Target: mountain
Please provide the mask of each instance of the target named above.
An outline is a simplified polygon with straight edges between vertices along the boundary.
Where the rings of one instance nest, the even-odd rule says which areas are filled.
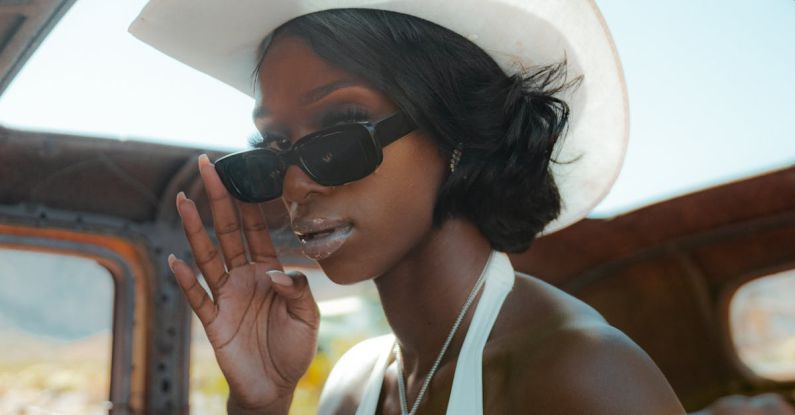
[[[78,339],[108,330],[112,325],[114,283],[110,273],[93,260],[71,256],[19,250],[0,249],[0,329],[12,328],[38,336],[45,336],[67,340]]]

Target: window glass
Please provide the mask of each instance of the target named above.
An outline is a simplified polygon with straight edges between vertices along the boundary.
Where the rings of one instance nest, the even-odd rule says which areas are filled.
[[[124,140],[130,139],[209,148],[235,150],[247,147],[248,138],[256,131],[251,119],[253,99],[228,86],[168,57],[129,34],[126,29],[146,4],[146,0],[109,1],[105,0],[79,0],[72,6],[35,51],[4,93],[0,94],[0,125],[36,131],[51,131]]]
[[[371,285],[358,284],[360,290],[351,292],[349,287],[341,287],[331,284],[326,276],[318,269],[300,268],[308,276],[313,293],[318,302],[321,314],[321,321],[317,354],[304,377],[299,382],[290,410],[290,414],[316,414],[317,403],[325,381],[334,363],[351,347],[362,340],[390,332],[376,293]],[[218,366],[212,348],[198,319],[194,314],[192,327],[190,377],[190,398],[191,415],[217,415],[226,414],[225,405],[228,394],[228,386]]]
[[[112,276],[107,270],[92,260],[77,257],[30,251],[0,249],[0,359],[0,414],[107,414],[111,363],[113,299],[114,289]]]
[[[730,317],[731,331],[736,350],[742,362],[760,376],[779,381],[795,380],[795,300],[795,270],[790,270],[754,280],[742,286],[735,294],[730,304]]]

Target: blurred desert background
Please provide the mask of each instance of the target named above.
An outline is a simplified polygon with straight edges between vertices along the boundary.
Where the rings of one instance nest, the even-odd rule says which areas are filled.
[[[65,414],[95,415],[107,413],[110,380],[114,283],[109,272],[92,260],[75,257],[34,252],[0,249],[0,363],[0,415]]]

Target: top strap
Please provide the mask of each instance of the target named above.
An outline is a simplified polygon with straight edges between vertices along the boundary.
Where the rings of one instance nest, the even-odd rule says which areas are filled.
[[[487,280],[482,294],[457,360],[455,374],[447,409],[447,415],[481,415],[483,411],[482,369],[483,365],[483,350],[506,297],[513,287],[515,279],[515,273],[507,254],[495,252],[488,270]]]
[[[447,415],[481,415],[483,411],[482,380],[482,358],[484,347],[505,299],[513,286],[515,278],[514,270],[507,255],[500,252],[493,252],[487,268],[484,287],[457,361],[453,384],[447,410]],[[395,339],[393,335],[388,335],[379,340],[383,348],[370,376],[355,415],[374,415],[378,405],[384,377],[393,352]]]

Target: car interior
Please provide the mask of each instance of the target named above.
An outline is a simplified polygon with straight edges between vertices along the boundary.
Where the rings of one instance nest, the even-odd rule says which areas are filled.
[[[0,127],[0,329],[0,413],[21,414],[34,408],[56,408],[63,413],[158,414],[223,414],[227,388],[203,333],[174,280],[165,258],[171,253],[191,258],[173,201],[180,190],[197,203],[203,218],[211,218],[195,159],[205,152],[213,161],[225,154],[215,149]],[[699,411],[723,396],[773,393],[795,404],[795,165],[678,196],[609,218],[587,218],[563,230],[537,239],[526,253],[510,255],[515,268],[556,286],[588,303],[645,350],[662,370],[688,412]],[[388,331],[372,286],[337,286],[327,280],[315,263],[303,257],[280,200],[264,203],[271,234],[284,265],[306,272],[324,318],[319,353],[295,398],[294,413],[313,413],[323,382],[335,359],[358,340]],[[73,2],[69,0],[0,1],[0,95],[34,51]]]

